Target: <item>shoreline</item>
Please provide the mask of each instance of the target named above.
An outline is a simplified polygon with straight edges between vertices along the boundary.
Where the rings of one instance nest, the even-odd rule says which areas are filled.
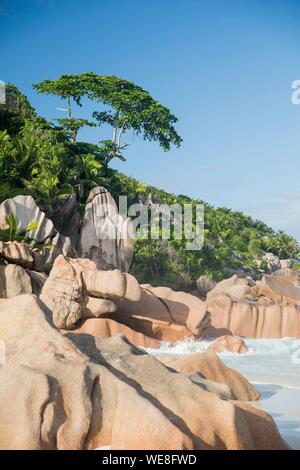
[[[261,394],[261,398],[256,402],[251,402],[251,406],[257,407],[265,411],[271,415],[275,422],[281,435],[293,450],[300,450],[300,409],[299,405],[300,401],[300,388],[298,387],[278,385],[278,384],[263,383],[252,382]]]

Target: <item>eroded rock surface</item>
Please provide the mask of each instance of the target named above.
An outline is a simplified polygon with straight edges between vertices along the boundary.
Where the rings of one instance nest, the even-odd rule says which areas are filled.
[[[20,266],[12,264],[7,265],[0,265],[0,298],[9,298],[23,294],[32,294],[32,286],[30,277],[26,271]]]
[[[103,187],[96,187],[91,192],[88,198],[82,225],[79,236],[77,251],[82,258],[88,258],[96,263],[97,267],[101,269],[112,269],[117,268],[124,272],[128,271],[132,262],[133,252],[133,245],[130,236],[132,236],[132,229],[130,219],[125,220],[119,215],[116,203],[110,193]]]
[[[140,285],[141,291],[141,295],[138,301],[130,301],[123,299],[116,302],[118,309],[117,314],[113,314],[113,318],[131,327],[134,327],[143,333],[158,340],[167,341],[175,341],[192,337],[200,337],[204,329],[210,325],[210,316],[204,303],[198,297],[182,292],[173,291],[172,289],[163,287],[152,287],[150,284]]]
[[[214,351],[211,350],[200,353],[195,353],[182,358],[181,359],[167,358],[164,362],[180,372],[198,373],[203,378],[216,383],[226,384],[230,389],[233,395],[236,400],[254,401],[259,399],[260,395],[249,381],[236,371],[225,366]]]
[[[60,255],[56,260],[47,280],[44,285],[40,297],[52,312],[54,322],[57,327],[69,329],[73,327],[82,319],[92,317],[98,317],[110,314],[117,309],[113,301],[119,299],[136,300],[140,294],[140,288],[135,278],[118,270],[108,271],[100,271],[94,262],[87,259],[71,259]]]
[[[245,342],[242,338],[229,335],[224,335],[216,339],[210,347],[210,349],[214,350],[215,352],[220,353],[225,351],[229,351],[235,353],[244,354],[248,352],[248,348],[245,343]]]
[[[17,220],[19,228],[25,229],[33,220],[37,225],[35,229],[27,233],[27,236],[36,242],[49,247],[43,254],[43,261],[42,263],[40,255],[35,255],[32,262],[29,258],[34,255],[26,252],[31,248],[25,248],[20,245],[10,245],[12,256],[12,261],[18,262],[17,264],[25,263],[29,264],[33,263],[33,266],[24,266],[37,271],[50,270],[56,257],[62,253],[67,256],[75,256],[76,254],[69,238],[64,236],[57,232],[51,220],[47,218],[45,214],[37,205],[32,197],[28,195],[21,195],[8,199],[0,204],[0,225],[5,225],[5,217],[9,214],[13,214]],[[37,265],[38,261],[41,264]]]
[[[45,269],[45,264],[42,255],[36,252],[27,244],[14,241],[15,242],[0,242],[0,257],[8,263],[13,263],[18,265],[24,268],[41,272]]]
[[[108,445],[113,449],[158,449],[175,450],[186,449],[287,449],[286,445],[280,436],[272,418],[267,414],[250,406],[222,398],[188,376],[165,366],[155,359],[131,344],[120,335],[106,339],[99,339],[87,334],[70,333],[63,335],[51,322],[51,313],[43,303],[31,294],[0,300],[0,339],[6,343],[6,365],[0,367],[0,428],[0,449],[92,449]]]
[[[216,285],[215,289],[209,292],[206,303],[207,308],[211,315],[211,322],[215,329],[226,329],[234,335],[252,338],[271,338],[294,337],[300,338],[300,277],[297,271],[290,269],[281,269],[270,275],[265,275],[262,280],[255,283],[243,278],[231,278]],[[242,289],[237,292],[237,288]]]

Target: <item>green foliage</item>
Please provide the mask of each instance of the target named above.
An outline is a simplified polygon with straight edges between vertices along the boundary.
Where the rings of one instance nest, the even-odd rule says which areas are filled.
[[[39,83],[33,85],[33,88],[40,93],[57,95],[64,99],[72,98],[77,105],[81,106],[81,97],[86,93],[84,80],[82,80],[80,75],[63,75],[57,80],[45,80]]]
[[[16,134],[24,124],[26,119],[30,119],[35,118],[36,114],[25,95],[21,93],[15,85],[8,83],[6,86],[6,104],[0,104],[0,131],[6,130],[12,136]]]
[[[230,271],[235,272],[240,269],[257,269],[257,259],[260,260],[264,253],[269,251],[282,258],[299,256],[300,252],[299,247],[294,239],[280,231],[276,233],[263,222],[255,220],[241,212],[235,212],[225,208],[216,208],[204,203],[204,221],[205,241],[202,250],[187,251],[185,247],[186,239],[165,241],[142,239],[135,240],[134,260],[132,268],[133,274],[142,282],[149,282],[155,285],[163,284],[187,290],[196,287],[191,283],[201,275],[205,275],[218,281],[229,275]],[[195,200],[183,195],[175,195],[153,187],[148,187],[136,180],[120,173],[115,173],[111,179],[110,190],[116,199],[120,194],[129,195],[129,204],[150,201],[159,204],[170,204],[178,203],[182,205],[188,203],[196,204],[204,201]],[[267,267],[262,261],[261,268]]]
[[[169,150],[172,143],[179,147],[182,140],[176,131],[174,125],[177,119],[168,109],[153,99],[149,93],[130,81],[114,76],[99,76],[92,73],[85,74],[88,91],[88,97],[101,103],[108,106],[108,110],[102,111],[95,111],[93,115],[100,124],[109,124],[115,129],[116,137],[113,141],[121,148],[120,139],[122,134],[130,130],[137,134],[141,134],[145,140],[157,141],[164,150]]]
[[[103,155],[99,146],[86,143],[75,142],[74,133],[78,132],[78,128],[87,124],[87,121],[78,119],[62,120],[65,125],[57,127],[27,110],[20,107],[20,128],[15,134],[10,135],[9,128],[0,131],[0,171],[1,175],[0,192],[0,202],[18,194],[31,194],[49,217],[55,212],[58,201],[66,197],[73,192],[77,192],[79,202],[86,199],[88,193],[92,187],[98,184],[103,184],[107,181],[103,177]],[[22,95],[24,103],[27,99]]]
[[[296,258],[299,254],[299,248],[294,238],[288,235],[280,230],[276,235],[265,240],[265,246],[268,251],[272,252],[277,255],[282,259],[291,257],[292,258]]]
[[[79,129],[85,125],[94,126],[94,122],[81,119],[72,119],[71,114],[71,99],[81,106],[83,97],[87,97],[91,100],[101,103],[106,109],[94,111],[93,116],[100,125],[107,124],[113,127],[113,136],[111,140],[101,140],[105,164],[109,163],[111,159],[116,157],[124,161],[123,151],[127,148],[127,144],[122,144],[121,139],[126,132],[130,131],[137,135],[142,135],[144,140],[157,141],[164,151],[169,150],[172,144],[179,147],[182,140],[176,131],[174,125],[177,119],[168,109],[152,98],[150,94],[132,82],[115,76],[101,76],[90,72],[76,75],[64,75],[56,80],[45,80],[33,86],[38,92],[42,93],[59,95],[62,99],[68,99],[68,119],[59,119],[60,124],[70,131],[74,142]]]
[[[85,119],[73,118],[60,118],[56,120],[66,132],[72,142],[76,142],[78,133],[80,129],[84,127],[84,126],[95,127],[96,125],[95,123]]]
[[[60,200],[75,192],[80,210],[83,210],[89,191],[96,185],[102,185],[108,188],[116,200],[121,195],[128,196],[128,205],[135,203],[147,203],[149,211],[153,204],[195,204],[204,202],[183,195],[175,195],[140,182],[108,167],[109,160],[115,157],[125,160],[123,153],[127,145],[121,143],[121,138],[128,132],[139,134],[146,140],[156,140],[164,150],[169,150],[171,143],[179,147],[181,140],[174,128],[176,119],[169,110],[158,103],[144,90],[133,83],[117,77],[103,77],[90,73],[78,75],[64,75],[59,80],[42,82],[34,86],[39,92],[56,94],[68,100],[68,118],[59,119],[56,125],[38,117],[25,96],[12,85],[8,86],[8,104],[0,107],[0,201],[19,194],[31,194],[51,218],[59,206]],[[154,240],[138,238],[135,242],[135,253],[132,271],[141,282],[149,282],[155,285],[168,285],[173,288],[189,290],[195,288],[195,280],[202,274],[219,280],[240,269],[255,268],[265,252],[271,252],[282,258],[297,258],[300,252],[298,244],[293,238],[281,231],[276,233],[261,221],[256,221],[240,212],[235,212],[225,208],[216,208],[204,203],[205,211],[204,229],[205,241],[202,250],[186,251],[186,239]],[[113,139],[102,141],[99,145],[77,141],[77,134],[83,125],[97,125],[91,121],[71,117],[71,102],[81,105],[82,97],[87,97],[101,104],[105,108],[95,111],[94,116],[99,124],[110,124],[113,128]],[[24,233],[18,233],[15,220],[9,220],[8,225],[0,234],[4,239],[26,237]]]
[[[38,225],[35,221],[31,221],[25,228],[19,228],[19,223],[14,214],[10,213],[6,215],[5,220],[6,225],[0,229],[0,241],[5,242],[11,241],[24,242],[31,242],[32,240],[27,234],[32,231],[36,229]]]
[[[187,271],[184,261],[178,250],[170,243],[166,241],[156,240],[148,240],[136,239],[134,245],[134,262],[131,271],[133,275],[137,277],[140,283],[151,283],[156,286],[163,285],[171,287],[176,290],[190,289],[194,286],[190,275]]]

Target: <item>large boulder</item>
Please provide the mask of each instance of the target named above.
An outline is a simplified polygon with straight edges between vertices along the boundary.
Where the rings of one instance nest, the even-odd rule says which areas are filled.
[[[204,275],[203,275],[199,277],[196,282],[198,291],[201,298],[205,298],[207,296],[208,292],[215,288],[216,284],[217,284],[215,280],[211,279]]]
[[[274,273],[264,275],[262,279],[255,282],[249,278],[240,278],[236,275],[217,284],[215,288],[207,294],[206,306],[211,315],[211,321],[215,331],[226,331],[234,335],[252,338],[267,338],[300,337],[300,272],[289,268],[277,269]],[[215,336],[209,327],[206,331],[206,336]]]
[[[287,449],[270,415],[254,408],[222,398],[216,393],[209,391],[186,375],[166,367],[157,360],[131,344],[120,335],[105,339],[99,339],[87,334],[69,333],[65,336],[52,324],[50,312],[42,302],[32,295],[26,295],[8,299],[0,299],[0,339],[6,343],[6,366],[0,366],[0,449],[92,449],[104,446],[123,450],[140,449],[187,450],[208,449]],[[13,410],[17,410],[17,420]]]
[[[59,205],[52,218],[52,221],[56,230],[63,236],[69,239],[73,248],[76,249],[78,241],[80,228],[81,224],[81,216],[78,207],[77,199],[75,194],[73,194],[66,199],[62,201],[58,201]]]
[[[260,394],[249,381],[236,371],[225,366],[214,351],[211,350],[200,353],[195,353],[184,357],[180,359],[169,358],[166,360],[162,359],[164,363],[170,366],[180,372],[198,373],[203,378],[217,383],[226,384],[231,390],[235,400],[254,401],[259,400]]]
[[[239,337],[235,337],[231,335],[225,335],[217,338],[209,348],[218,353],[221,353],[225,351],[228,351],[233,353],[244,354],[249,351],[248,350],[248,346],[247,348],[245,341],[241,338]]]
[[[0,223],[5,225],[5,219],[6,215],[12,213],[17,220],[20,228],[26,228],[32,220],[37,223],[37,228],[28,233],[28,236],[40,243],[44,242],[54,237],[55,235],[55,231],[53,223],[48,219],[43,211],[36,204],[32,196],[26,195],[19,195],[17,196],[6,200],[0,204]]]
[[[26,271],[20,266],[12,264],[6,265],[0,265],[0,298],[9,298],[23,294],[32,294],[32,286],[30,277]]]
[[[165,287],[154,287],[148,284],[141,285],[141,295],[139,300],[135,301],[129,301],[125,299],[117,300],[118,312],[114,314],[113,318],[131,327],[135,324],[140,331],[147,335],[163,341],[175,341],[189,337],[200,337],[204,329],[210,325],[210,316],[207,311],[205,305],[198,297],[182,292],[177,292]]]
[[[56,259],[48,278],[43,286],[40,298],[49,307],[52,312],[54,322],[57,327],[67,329],[73,328],[79,321],[87,318],[98,317],[110,314],[117,309],[114,302],[117,299],[137,300],[140,295],[140,289],[136,279],[128,274],[123,274],[119,270],[107,271],[100,271],[94,262],[87,259],[72,259],[59,255]]]
[[[234,335],[249,338],[271,338],[294,337],[300,338],[300,306],[296,304],[286,305],[281,305],[274,302],[259,301],[253,300],[233,301],[230,296],[221,293],[208,299],[207,304],[207,308],[210,313],[212,325],[217,329],[221,328],[232,332]]]
[[[267,265],[267,271],[270,273],[272,273],[281,268],[281,263],[280,258],[272,253],[266,253],[262,258],[262,259]]]
[[[168,288],[154,287],[147,285],[139,286],[137,281],[132,275],[116,270],[99,270],[94,262],[87,259],[72,259],[60,255],[56,260],[48,278],[42,289],[41,298],[52,312],[54,324],[59,328],[68,329],[79,327],[79,322],[89,318],[98,317],[108,317],[154,339],[166,341],[174,341],[190,337],[199,337],[204,329],[210,325],[210,317],[203,302],[199,298],[183,292],[176,292]]]
[[[18,228],[23,229],[27,227],[30,222],[34,221],[38,225],[35,229],[28,232],[28,237],[40,244],[44,244],[46,248],[43,256],[45,263],[45,268],[48,272],[50,270],[56,257],[61,253],[67,256],[75,256],[76,254],[69,238],[64,236],[57,232],[51,220],[47,218],[44,212],[36,204],[32,196],[26,195],[27,196],[21,195],[8,199],[0,204],[0,225],[5,225],[5,217],[9,214],[13,214],[18,222]],[[36,255],[32,269],[38,271],[42,271],[44,268],[41,263],[40,257]],[[37,267],[37,261],[39,261],[39,267]],[[12,244],[10,248],[14,248]],[[14,252],[14,257],[17,257]]]
[[[132,262],[133,252],[133,245],[130,236],[132,236],[132,227],[129,219],[125,220],[118,214],[118,210],[115,201],[109,192],[103,187],[96,187],[91,192],[88,198],[79,237],[77,250],[79,255],[83,258],[88,258],[96,263],[99,269],[112,269],[117,268],[124,272],[128,271]]]
[[[211,298],[215,295],[221,293],[229,295],[233,300],[239,300],[251,294],[251,289],[255,284],[253,280],[249,277],[241,277],[235,274],[231,277],[223,280],[216,284],[214,288],[207,293],[207,298]]]
[[[24,268],[42,272],[45,266],[44,261],[42,255],[34,251],[28,244],[24,243],[20,243],[16,241],[12,242],[0,242],[0,257],[4,259],[7,262],[14,263]]]
[[[81,326],[71,331],[75,333],[86,333],[98,338],[106,338],[111,337],[117,334],[121,334],[125,336],[130,342],[136,346],[147,348],[158,348],[160,345],[160,343],[154,339],[143,334],[129,327],[110,318],[90,318],[85,320]]]
[[[300,304],[300,278],[297,272],[290,269],[286,269],[284,270],[280,270],[272,275],[265,275],[262,280],[259,284],[259,291],[258,295],[265,297],[280,303]]]
[[[27,366],[10,364],[0,367],[0,450],[20,450],[25,449],[35,450],[53,448],[54,444],[55,428],[51,432],[51,428],[53,421],[48,419],[49,413],[53,407],[53,383],[49,377],[41,372]],[[51,425],[49,430],[49,421],[51,421]]]

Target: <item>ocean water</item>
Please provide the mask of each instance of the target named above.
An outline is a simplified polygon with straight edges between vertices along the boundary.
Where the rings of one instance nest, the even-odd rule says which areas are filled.
[[[290,338],[282,339],[249,339],[245,340],[249,350],[246,354],[241,355],[236,353],[224,352],[219,354],[222,361],[228,366],[238,371],[248,379],[261,392],[261,399],[252,405],[260,408],[271,414],[281,434],[292,449],[300,450],[300,339]],[[197,352],[202,352],[209,348],[211,341],[199,342],[190,340],[173,343],[162,343],[160,349],[147,349],[147,352],[155,356],[166,355],[178,358]]]
[[[231,353],[226,351],[218,355],[227,366],[239,371],[252,382],[264,383],[269,383],[291,387],[300,387],[300,339],[290,338],[285,338],[281,339],[246,339],[245,341],[249,350],[246,354]],[[147,352],[155,356],[164,355],[172,356],[179,358],[190,354],[207,350],[212,343],[211,341],[205,341],[199,342],[191,340],[188,340],[175,343],[162,343],[160,349],[147,349]]]

